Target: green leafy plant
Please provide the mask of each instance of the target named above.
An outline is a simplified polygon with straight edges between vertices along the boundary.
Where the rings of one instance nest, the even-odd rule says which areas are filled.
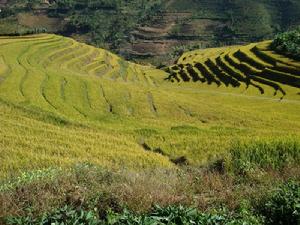
[[[299,182],[291,181],[286,184],[282,185],[268,196],[260,203],[259,208],[260,213],[264,216],[266,220],[266,224],[271,225],[285,225],[300,224],[300,186]]]
[[[92,210],[75,209],[71,207],[66,206],[49,214],[45,214],[36,220],[31,214],[25,217],[16,217],[8,219],[7,223],[11,225],[33,225],[37,224],[42,225],[50,224],[57,225],[77,225],[81,224],[90,225],[162,225],[178,225],[195,224],[200,225],[204,224],[209,225],[217,225],[221,224],[228,225],[258,225],[262,224],[262,219],[252,214],[252,212],[245,208],[235,213],[231,212],[224,208],[212,212],[202,213],[196,209],[182,206],[171,206],[163,208],[158,206],[154,207],[153,211],[148,214],[140,215],[135,214],[125,209],[122,213],[115,213],[109,210],[107,216],[104,220],[99,219],[96,213],[96,209]]]
[[[285,54],[294,58],[299,59],[300,59],[300,27],[295,30],[287,32],[277,35],[273,42],[272,41],[271,48],[274,50],[280,53]]]
[[[147,215],[135,215],[125,210],[122,214],[118,214],[110,213],[108,219],[108,225],[119,225],[123,224],[134,225],[165,225],[178,225],[195,224],[199,225],[203,224],[212,225],[222,224],[227,225],[257,225],[262,224],[262,220],[260,217],[253,215],[251,211],[245,208],[235,213],[228,211],[225,207],[211,212],[202,213],[197,210],[198,209],[181,206],[171,206],[163,208],[156,205],[151,213]]]
[[[25,217],[17,217],[9,218],[7,221],[8,224],[21,225],[43,224],[44,225],[48,224],[55,225],[65,225],[69,224],[76,225],[94,225],[99,224],[99,220],[98,220],[95,212],[93,211],[87,211],[80,209],[81,210],[74,209],[68,206],[65,206],[65,207],[58,209],[50,214],[45,214],[40,218],[34,218],[34,216],[29,213],[29,215]]]

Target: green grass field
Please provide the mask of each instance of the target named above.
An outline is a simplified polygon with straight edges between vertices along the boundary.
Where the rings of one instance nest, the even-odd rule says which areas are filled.
[[[128,62],[110,52],[80,43],[68,38],[55,35],[44,34],[35,36],[13,37],[1,37],[0,44],[0,179],[22,172],[51,167],[68,167],[75,164],[87,162],[115,169],[126,167],[131,169],[158,168],[171,168],[176,166],[170,161],[184,156],[191,165],[200,166],[227,155],[231,146],[240,141],[286,139],[300,140],[300,62],[296,62],[268,50],[269,41],[241,47],[235,46],[226,48],[202,50],[185,53],[176,64],[168,69],[169,73],[147,66],[143,66]]]

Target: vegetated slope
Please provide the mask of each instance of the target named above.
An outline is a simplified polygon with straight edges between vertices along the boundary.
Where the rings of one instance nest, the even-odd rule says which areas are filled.
[[[111,167],[123,164],[135,168],[156,166],[170,166],[171,164],[168,159],[158,154],[152,154],[142,150],[142,148],[130,134],[124,135],[114,131],[109,120],[117,120],[114,115],[122,114],[126,115],[144,113],[142,107],[140,112],[134,111],[133,104],[121,104],[139,98],[134,88],[121,88],[117,81],[132,83],[141,81],[140,85],[154,86],[154,80],[152,80],[152,68],[140,66],[127,62],[109,52],[79,43],[71,39],[53,35],[41,35],[16,38],[0,38],[1,72],[0,76],[1,120],[1,148],[1,161],[0,176],[6,171],[16,171],[20,168],[32,168],[47,167],[57,165],[68,165],[80,162],[89,162]],[[104,122],[108,129],[96,129],[78,123],[85,120],[96,120]],[[140,94],[147,106],[147,97],[151,93],[146,91]],[[153,114],[150,110],[146,114]]]
[[[101,1],[63,0],[47,1],[16,0],[12,1],[5,1],[5,5],[0,4],[2,11],[0,15],[0,33],[23,33],[27,31],[34,31],[44,28],[50,32],[61,33],[92,44],[96,46],[106,46],[120,53],[129,58],[152,60],[158,64],[163,61],[173,60],[166,56],[170,53],[174,54],[173,47],[180,45],[184,48],[188,49],[195,46],[208,47],[246,43],[272,38],[278,32],[284,31],[300,24],[300,4],[298,0],[175,0],[157,0],[145,1],[133,0],[129,1],[121,0]]]
[[[198,83],[182,83],[178,85],[164,80],[169,74],[148,66],[142,66],[128,62],[110,52],[77,42],[69,38],[46,34],[44,35],[13,37],[1,37],[0,42],[0,150],[1,159],[0,177],[6,176],[10,173],[54,166],[64,167],[76,163],[89,162],[113,168],[128,167],[135,169],[157,167],[172,167],[179,162],[201,165],[226,153],[234,140],[245,140],[256,137],[267,138],[280,135],[299,137],[300,127],[300,96],[294,93],[295,88],[291,87],[283,88],[287,95],[283,101],[279,101],[279,97],[271,95],[262,97],[256,86],[250,85],[246,93],[243,88],[236,88]],[[287,68],[282,57],[282,68]],[[296,62],[289,61],[291,68]]]
[[[296,96],[300,94],[299,90],[300,86],[300,62],[272,51],[270,47],[271,41],[264,41],[266,42],[255,43],[244,46],[235,46],[231,47],[192,51],[184,54],[179,59],[176,64],[166,70],[171,74],[167,79],[173,82],[200,82],[210,84],[214,84],[218,86],[224,85],[228,87],[239,88],[244,88],[248,89],[250,85],[258,90],[256,91],[261,94],[272,93],[282,99],[288,95],[292,95]]]
[[[71,39],[52,35],[43,35],[32,38],[28,37],[13,39],[1,39],[4,59],[9,70],[3,74],[3,80],[0,90],[1,96],[4,100],[18,104],[24,104],[37,107],[66,116],[74,118],[96,118],[99,112],[119,113],[121,111],[125,114],[131,114],[130,109],[114,107],[112,103],[114,100],[109,99],[110,90],[105,87],[105,82],[110,81],[120,81],[127,82],[131,84],[138,82],[142,85],[156,86],[156,76],[164,75],[164,73],[157,70],[153,75],[154,68],[148,67],[138,66],[132,63],[127,62],[117,56],[106,51],[94,48],[94,47],[79,43]],[[123,98],[131,98],[130,91],[123,93]],[[103,83],[101,83],[99,78],[102,78]]]

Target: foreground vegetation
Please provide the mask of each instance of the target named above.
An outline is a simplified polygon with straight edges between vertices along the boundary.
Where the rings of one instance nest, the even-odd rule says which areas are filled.
[[[131,224],[255,224],[298,224],[299,220],[300,186],[299,180],[300,176],[298,160],[287,162],[294,156],[299,158],[299,143],[289,143],[293,151],[286,150],[286,154],[279,153],[285,149],[282,143],[252,143],[239,148],[233,148],[231,157],[221,161],[217,161],[206,167],[199,168],[191,167],[182,167],[177,169],[165,170],[160,169],[137,172],[127,170],[117,171],[108,170],[91,164],[79,164],[68,170],[56,168],[25,173],[18,178],[13,178],[0,184],[0,199],[3,203],[0,209],[2,222],[9,224]],[[258,153],[252,155],[254,151],[264,153],[264,158],[269,160],[259,160]],[[267,149],[274,149],[278,154],[268,153]],[[253,149],[255,145],[261,147]],[[245,152],[249,153],[247,158]],[[248,169],[244,170],[246,164]]]

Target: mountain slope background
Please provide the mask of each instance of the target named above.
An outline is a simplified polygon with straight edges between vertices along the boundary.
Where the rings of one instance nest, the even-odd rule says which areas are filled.
[[[0,15],[1,19],[0,33],[4,34],[33,32],[45,30],[69,36],[96,46],[112,50],[129,59],[153,63],[157,65],[171,61],[186,50],[240,44],[273,38],[275,34],[292,28],[300,24],[300,2],[296,0],[251,0],[247,1],[239,0],[172,0],[164,1],[160,0],[142,1],[132,0],[128,1],[120,0],[107,1],[55,0],[50,1],[30,0],[23,1],[13,0],[2,0],[0,3],[1,11]]]

